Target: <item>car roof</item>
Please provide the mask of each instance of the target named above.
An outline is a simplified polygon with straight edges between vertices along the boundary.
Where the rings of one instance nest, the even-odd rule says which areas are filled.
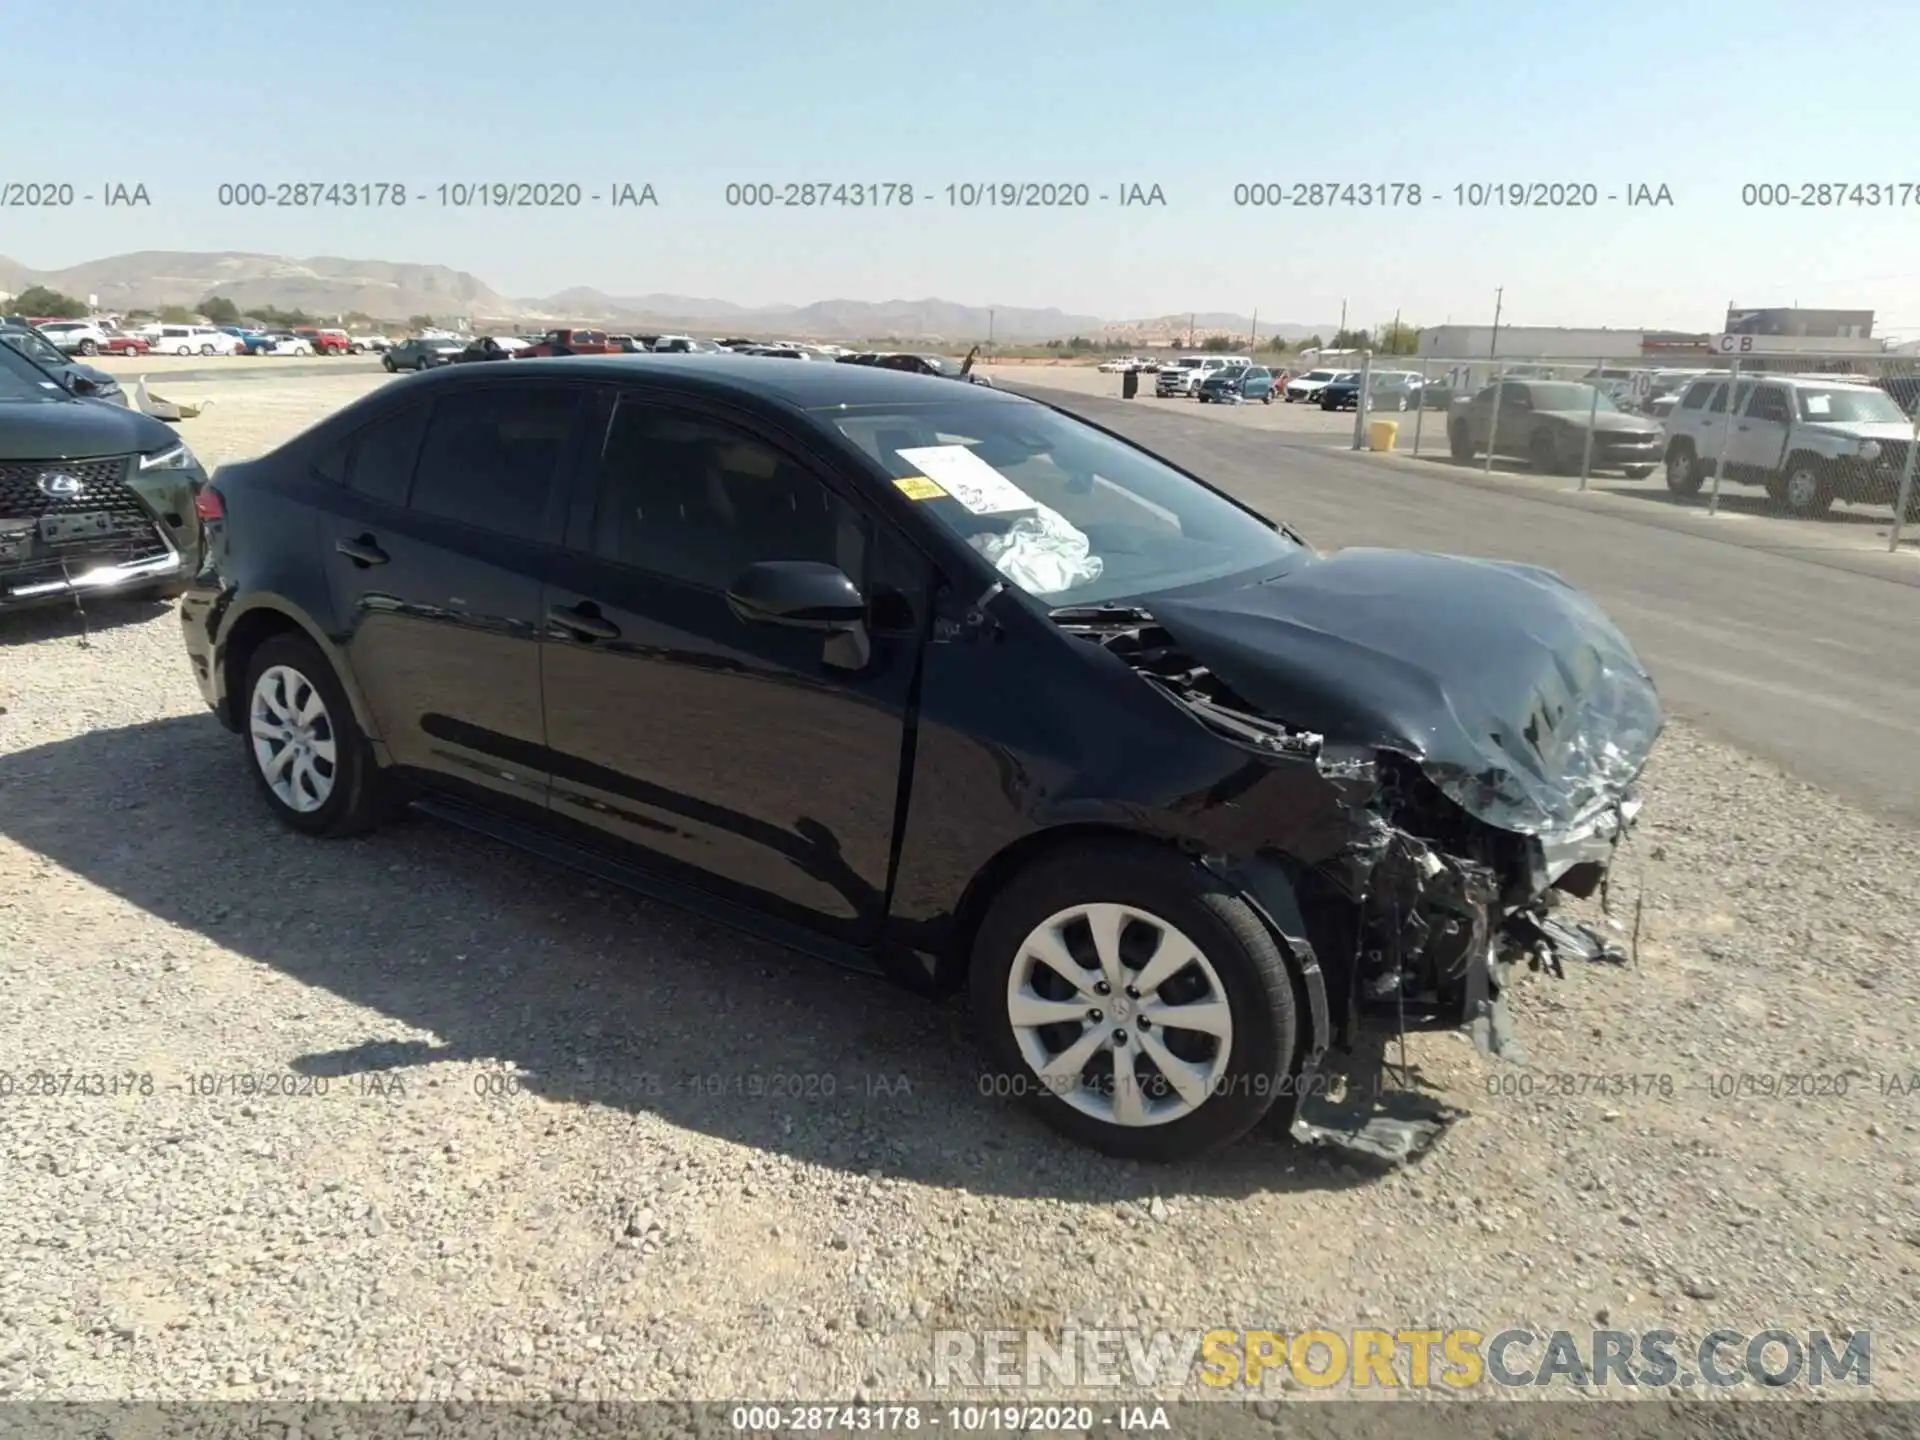
[[[1031,404],[1006,391],[880,367],[773,364],[773,357],[715,353],[670,358],[639,353],[526,359],[513,363],[513,377],[582,378],[611,383],[634,382],[695,397],[726,400],[771,400],[802,411],[838,406],[883,406],[934,402]],[[499,374],[488,367],[456,367],[443,371],[433,371],[409,381],[409,386],[485,383]]]

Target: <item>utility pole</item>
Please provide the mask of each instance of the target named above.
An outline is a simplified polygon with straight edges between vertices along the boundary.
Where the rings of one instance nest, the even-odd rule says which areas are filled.
[[[1397,306],[1390,336],[1389,353],[1399,355],[1398,342],[1400,327],[1401,311]]]
[[[1497,341],[1503,302],[1504,289],[1501,287],[1496,289],[1496,307],[1490,344],[1490,358],[1494,358],[1497,354]]]
[[[1348,306],[1347,300],[1343,299],[1342,304],[1341,316],[1337,333],[1343,335],[1346,329],[1346,322]],[[1338,342],[1336,339],[1335,343],[1337,346]]]
[[[987,339],[987,345],[990,350],[993,344],[995,311],[990,307],[989,314],[989,333]]]
[[[1196,336],[1197,322],[1197,313],[1190,311],[1189,327],[1186,348],[1191,349],[1196,348],[1197,344]]]
[[[1253,312],[1252,323],[1252,335],[1250,348],[1256,355],[1259,347],[1258,336],[1258,313],[1256,307]]]

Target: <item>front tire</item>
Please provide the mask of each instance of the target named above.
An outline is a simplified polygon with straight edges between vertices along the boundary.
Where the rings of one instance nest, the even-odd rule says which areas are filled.
[[[382,363],[385,370],[389,373],[397,373],[398,368],[391,357],[384,357]]]
[[[1451,457],[1456,461],[1469,462],[1474,458],[1474,451],[1465,424],[1459,421],[1449,426],[1448,434]]]
[[[1288,961],[1254,910],[1226,884],[1183,855],[1142,844],[1115,843],[1057,853],[1017,876],[995,901],[976,939],[970,973],[972,1008],[989,1056],[989,1092],[1019,1096],[1051,1127],[1083,1144],[1117,1157],[1162,1162],[1184,1160],[1228,1144],[1258,1125],[1297,1068],[1298,1011]]]
[[[1690,443],[1677,442],[1669,448],[1665,460],[1666,483],[1670,493],[1686,498],[1697,495],[1704,482],[1704,472]]]
[[[1785,471],[1768,476],[1766,487],[1771,500],[1789,515],[1799,518],[1820,518],[1829,511],[1836,497],[1832,480],[1825,467],[1811,456],[1797,455],[1790,459]]]
[[[1637,464],[1624,467],[1624,474],[1628,479],[1637,480],[1644,479],[1651,475],[1656,467],[1649,464]]]
[[[79,344],[77,348],[80,355],[87,357],[96,356],[99,352],[99,345],[90,339],[84,339]]]
[[[201,344],[199,352],[202,356],[209,357],[216,355],[216,347],[211,344]]]
[[[253,780],[277,818],[291,829],[316,837],[338,838],[371,831],[393,813],[393,788],[381,772],[336,674],[316,646],[302,635],[281,634],[262,642],[250,659],[240,701],[244,708],[243,742]]]

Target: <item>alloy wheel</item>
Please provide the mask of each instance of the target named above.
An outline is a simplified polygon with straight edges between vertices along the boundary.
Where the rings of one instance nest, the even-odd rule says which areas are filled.
[[[1796,511],[1808,510],[1815,505],[1820,489],[1819,478],[1809,467],[1797,468],[1788,476],[1785,487],[1785,494],[1788,507]]]
[[[1171,924],[1144,910],[1118,903],[1074,905],[1049,917],[1027,935],[1007,979],[1006,1012],[1018,1048],[1049,1094],[1096,1120],[1123,1127],[1158,1126],[1190,1116],[1208,1101],[1227,1069],[1234,1039],[1231,1006],[1219,974],[1193,942]]]
[[[338,760],[334,727],[318,688],[297,670],[287,666],[273,666],[261,672],[249,700],[249,723],[253,755],[268,786],[281,802],[296,812],[307,813],[324,806],[334,790]]]

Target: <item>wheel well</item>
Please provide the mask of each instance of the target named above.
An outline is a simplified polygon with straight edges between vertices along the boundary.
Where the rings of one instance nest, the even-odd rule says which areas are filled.
[[[1173,849],[1173,843],[1117,826],[1090,823],[1065,825],[1036,832],[1013,842],[990,859],[972,878],[954,912],[939,967],[939,988],[954,989],[964,984],[978,931],[994,901],[1021,872],[1062,850],[1075,847],[1124,845]]]
[[[1818,471],[1824,470],[1828,463],[1826,458],[1815,453],[1802,450],[1796,450],[1789,454],[1782,467],[1783,473],[1803,463]]]
[[[1669,457],[1678,454],[1692,453],[1694,447],[1692,441],[1685,437],[1676,437],[1671,439],[1667,447],[1666,453]]]
[[[241,696],[251,658],[261,645],[274,636],[287,633],[301,635],[305,633],[297,623],[282,612],[264,608],[251,611],[236,622],[226,641],[224,663],[224,688],[235,728],[241,728],[244,700]]]

